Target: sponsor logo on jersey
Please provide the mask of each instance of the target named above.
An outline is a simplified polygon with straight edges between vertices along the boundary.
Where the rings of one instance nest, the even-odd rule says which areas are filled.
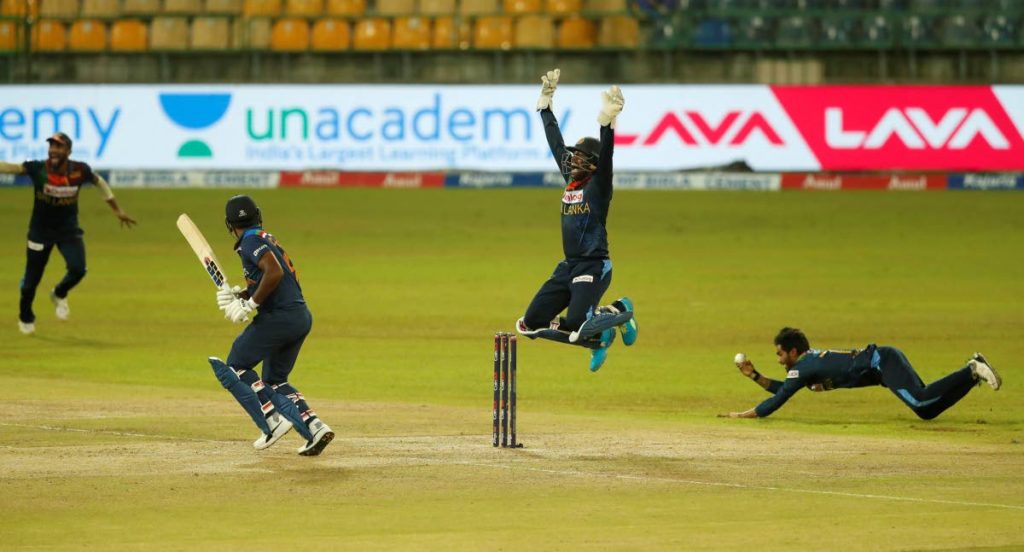
[[[263,251],[268,249],[270,247],[266,244],[264,244],[259,247],[252,253],[255,258],[259,258],[262,254]]]
[[[54,185],[49,183],[44,185],[43,191],[47,196],[59,198],[67,198],[76,196],[78,192],[78,187],[69,185]]]
[[[798,378],[800,377],[799,370],[789,370],[787,374],[787,379],[791,379]]]
[[[582,203],[584,199],[584,193],[582,190],[578,190],[568,191],[568,190],[563,193],[563,200],[562,200],[564,204],[575,204]]]
[[[594,279],[592,275],[582,275],[572,279],[572,283],[592,283]]]

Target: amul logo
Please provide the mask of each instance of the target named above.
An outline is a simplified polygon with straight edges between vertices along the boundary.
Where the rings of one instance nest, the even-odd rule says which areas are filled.
[[[164,112],[174,123],[183,128],[196,131],[208,128],[217,123],[226,113],[230,103],[231,95],[227,93],[160,93],[159,97],[160,103]],[[213,158],[213,152],[209,144],[199,139],[194,138],[186,141],[178,148],[177,157],[182,158]]]

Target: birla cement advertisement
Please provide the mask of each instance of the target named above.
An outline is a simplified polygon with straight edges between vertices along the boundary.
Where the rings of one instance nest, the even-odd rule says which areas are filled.
[[[73,157],[103,169],[263,171],[551,171],[556,169],[539,115],[533,110],[540,86],[211,85],[97,86],[9,86],[0,88],[0,160],[13,162],[46,157],[46,137],[59,129],[74,139]],[[670,171],[744,163],[758,171],[849,171],[872,170],[997,171],[1024,169],[1024,86],[719,86],[625,85],[626,104],[616,124],[615,167],[616,172]],[[567,144],[597,134],[602,86],[561,85],[552,105]]]

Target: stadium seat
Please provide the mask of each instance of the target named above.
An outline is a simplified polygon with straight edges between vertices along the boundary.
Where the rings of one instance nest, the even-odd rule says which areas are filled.
[[[529,15],[518,18],[515,23],[515,33],[514,44],[516,48],[548,50],[554,46],[556,33],[553,19],[549,16],[543,15]]]
[[[192,21],[189,46],[191,50],[208,51],[216,51],[229,49],[230,43],[230,30],[229,19],[224,17],[198,17]]]
[[[315,17],[321,15],[324,9],[322,0],[286,0],[284,9],[284,13],[289,16],[306,17]]]
[[[558,15],[563,15],[578,14],[582,9],[582,0],[545,0],[545,11],[551,14]]]
[[[946,18],[942,26],[942,44],[947,47],[958,48],[969,48],[978,45],[980,39],[978,27],[973,19],[959,13]]]
[[[148,44],[148,34],[146,24],[139,20],[133,19],[121,19],[112,23],[110,34],[110,50],[120,52],[139,52],[147,50]]]
[[[73,51],[104,51],[107,47],[107,28],[105,24],[98,21],[85,19],[81,19],[74,22],[71,27],[69,34],[69,48]]]
[[[381,50],[386,50],[390,48],[392,30],[391,23],[388,19],[372,17],[362,19],[357,22],[355,27],[353,41],[353,49],[358,50],[368,50],[372,51]]]
[[[542,8],[542,0],[503,0],[503,8],[505,13],[510,15],[531,14],[540,12]]]
[[[556,44],[559,49],[586,49],[591,48],[596,44],[597,30],[594,22],[589,19],[576,16],[563,20],[559,26]]]
[[[472,29],[468,19],[462,18],[456,23],[454,17],[437,17],[433,23],[432,48],[441,50],[458,48],[461,49],[468,49],[470,44]]]
[[[66,30],[64,23],[57,21],[44,19],[37,22],[32,28],[32,49],[36,51],[53,52],[65,50],[67,45]]]
[[[856,34],[857,30],[854,24],[854,20],[850,18],[831,17],[821,20],[821,30],[818,42],[819,47],[830,49],[845,49],[850,47],[855,41]]]
[[[626,0],[587,0],[583,8],[585,12],[594,13],[604,13],[611,14],[626,13],[628,10]]]
[[[866,18],[861,22],[862,28],[859,44],[866,47],[884,49],[893,47],[893,34],[889,20],[884,15],[877,15]]]
[[[149,49],[155,51],[176,51],[187,50],[189,42],[189,27],[188,20],[183,17],[157,17],[152,20],[150,27],[150,38]]]
[[[501,49],[511,49],[513,37],[513,29],[512,18],[505,16],[486,16],[475,19],[473,35],[473,48],[486,50]]]
[[[736,34],[734,42],[736,46],[744,48],[759,49],[770,47],[773,43],[774,31],[774,20],[768,19],[760,15],[754,15],[747,18],[737,20],[737,27],[739,30]]]
[[[0,51],[12,51],[18,49],[20,41],[19,38],[19,28],[14,21],[6,20],[0,20]]]
[[[127,15],[135,15],[146,16],[155,15],[160,12],[160,0],[123,0],[122,7],[122,14]]]
[[[33,2],[30,3],[26,0],[0,0],[0,17],[8,17],[12,18],[23,17],[29,14],[29,8],[32,7],[32,15],[37,17],[39,9],[39,2]]]
[[[260,18],[239,18],[235,20],[235,24],[233,32],[234,47],[239,49],[248,50],[265,50],[269,49],[270,45],[272,22],[269,18],[262,17]]]
[[[598,46],[608,48],[633,48],[637,47],[639,40],[639,22],[634,18],[630,16],[621,15],[605,16],[601,20],[598,35]]]
[[[792,15],[779,20],[776,30],[775,43],[777,47],[789,49],[801,49],[811,47],[815,39],[812,26],[806,17],[799,15]]]
[[[410,50],[425,50],[431,48],[431,23],[429,19],[421,17],[399,17],[394,19],[392,38],[392,46],[395,49]]]
[[[311,39],[311,49],[318,51],[332,51],[345,50],[349,48],[351,37],[350,27],[348,21],[341,19],[330,18],[317,20],[313,25]]]
[[[223,14],[238,15],[243,12],[243,5],[242,0],[206,0],[206,4],[205,8],[207,13],[212,14]]]
[[[733,40],[732,35],[732,30],[728,21],[720,18],[708,18],[700,21],[694,34],[693,41],[694,46],[701,48],[726,48],[732,45]]]
[[[935,36],[934,21],[932,18],[920,16],[915,14],[906,17],[903,21],[903,31],[901,35],[901,39],[902,45],[913,48],[918,47],[932,47],[935,43]]]
[[[1016,41],[1016,33],[1014,27],[1005,15],[990,15],[985,18],[983,23],[982,30],[981,42],[985,45],[992,47],[1002,47],[1006,48],[1013,47]]]
[[[271,35],[270,46],[271,50],[290,52],[305,51],[309,49],[310,41],[310,29],[307,20],[296,18],[286,18],[276,21],[273,25]]]
[[[459,14],[464,15],[494,15],[500,13],[499,4],[497,0],[461,0],[459,6]]]
[[[450,16],[456,12],[456,4],[455,0],[420,0],[419,6],[419,10],[422,15],[437,16]]]
[[[377,0],[376,7],[376,14],[384,16],[411,16],[416,14],[416,4],[415,0]]]
[[[39,12],[40,17],[62,19],[70,19],[78,17],[80,9],[79,0],[44,0],[40,3]]]
[[[89,18],[115,18],[120,16],[121,10],[120,2],[117,0],[83,0],[80,15],[80,17]]]
[[[187,15],[204,13],[202,0],[164,0],[164,6],[163,13],[172,14],[183,14]]]
[[[358,17],[364,15],[366,8],[366,0],[326,0],[326,15],[332,16],[353,17]]]
[[[281,12],[281,0],[244,0],[243,9],[244,15],[251,17],[273,17],[278,16]]]

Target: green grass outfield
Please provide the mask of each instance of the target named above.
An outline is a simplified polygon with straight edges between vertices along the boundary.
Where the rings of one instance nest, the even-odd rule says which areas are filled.
[[[615,278],[605,299],[627,294],[636,302],[641,337],[632,349],[616,343],[603,370],[591,375],[585,350],[526,339],[519,347],[519,430],[524,450],[490,448],[491,338],[496,330],[508,330],[560,258],[558,190],[254,190],[267,224],[295,261],[316,322],[291,379],[339,436],[320,458],[298,458],[294,434],[262,454],[250,448],[258,432],[213,376],[204,358],[227,353],[237,331],[216,309],[212,287],[174,225],[177,214],[188,211],[206,233],[236,282],[241,271],[222,223],[227,190],[122,190],[117,198],[141,225],[124,232],[94,190],[83,191],[81,220],[85,230],[90,274],[71,296],[72,321],[56,322],[46,294],[62,275],[63,263],[55,252],[37,299],[37,335],[23,338],[15,325],[31,193],[28,189],[0,189],[0,230],[8,238],[0,254],[0,334],[4,398],[0,405],[0,549],[247,549],[288,546],[304,550],[785,549],[1012,549],[1024,546],[1024,193],[818,193],[618,192],[609,219]],[[782,325],[800,326],[820,348],[860,347],[869,342],[899,346],[927,381],[959,368],[973,351],[982,350],[1005,377],[1003,390],[977,389],[939,419],[924,423],[883,388],[799,394],[768,420],[727,420],[714,414],[750,408],[768,395],[738,374],[730,359],[743,350],[765,374],[781,378],[770,340]]]

